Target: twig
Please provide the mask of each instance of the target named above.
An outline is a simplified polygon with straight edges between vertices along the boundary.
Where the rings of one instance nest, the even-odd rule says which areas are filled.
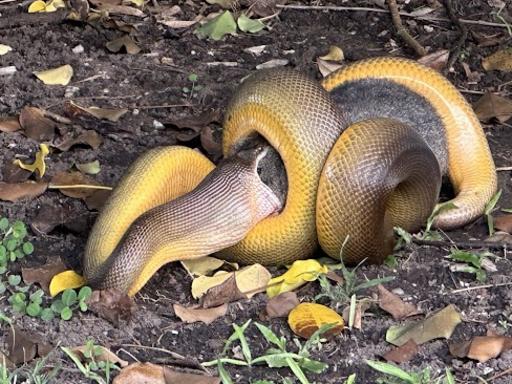
[[[159,109],[168,108],[187,107],[192,107],[195,105],[188,103],[184,103],[182,104],[174,104],[154,105],[139,105],[129,106],[129,108],[134,109]]]
[[[468,31],[466,27],[462,24],[457,16],[456,16],[452,1],[453,0],[446,0],[446,4],[447,13],[450,19],[457,27],[460,31],[460,35],[454,47],[451,51],[449,59],[447,63],[445,71],[445,75],[453,66],[457,60],[464,45],[467,39]]]
[[[505,282],[507,283],[489,284],[464,288],[453,290],[450,292],[451,294],[465,292],[480,289],[492,288],[512,285],[512,282]]]
[[[512,171],[512,166],[509,166],[505,167],[500,167],[496,168],[496,171]]]
[[[454,246],[458,248],[482,248],[499,249],[503,249],[508,247],[512,244],[506,242],[494,241],[464,241],[442,240],[424,240],[416,238],[412,238],[413,243],[420,245],[424,245],[440,247]]]
[[[396,0],[387,0],[388,7],[391,14],[392,22],[397,31],[398,35],[420,56],[425,56],[427,53],[424,47],[414,39],[403,25],[400,17],[398,8]]]
[[[499,378],[507,375],[512,374],[512,367],[507,369],[495,375],[488,379],[486,380],[489,382],[495,380]]]
[[[97,185],[83,184],[67,185],[63,185],[49,184],[48,189],[96,189],[107,190],[111,190],[114,188],[107,186]]]
[[[379,13],[389,13],[389,10],[367,7],[354,7],[332,6],[313,6],[291,5],[276,5],[276,8],[285,9],[302,10],[306,11],[317,10],[346,11],[359,11]],[[464,24],[470,24],[493,27],[504,28],[510,28],[507,24],[491,22],[480,20],[459,19],[460,22]],[[405,12],[399,12],[399,15],[425,21],[431,21],[450,22],[450,20],[445,18],[441,18],[425,16],[421,16]]]

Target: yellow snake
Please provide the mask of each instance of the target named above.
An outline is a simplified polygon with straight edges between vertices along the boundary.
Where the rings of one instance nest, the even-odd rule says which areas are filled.
[[[86,280],[96,288],[118,288],[133,296],[161,266],[172,261],[201,257],[215,252],[243,263],[281,264],[312,256],[318,245],[332,257],[338,258],[343,240],[349,235],[343,254],[344,261],[355,262],[367,258],[372,262],[380,262],[390,252],[393,242],[393,226],[400,226],[410,231],[418,230],[437,204],[442,175],[447,174],[453,186],[455,208],[441,212],[436,221],[438,227],[448,229],[463,225],[479,216],[496,189],[496,171],[484,133],[471,107],[451,83],[438,73],[413,61],[397,58],[377,58],[354,63],[330,75],[320,84],[297,71],[282,69],[259,71],[243,82],[234,95],[227,109],[223,134],[224,161],[216,167],[196,150],[175,146],[153,149],[142,156],[130,167],[105,205],[92,230],[86,247],[83,266]],[[274,170],[264,177],[266,164]]]

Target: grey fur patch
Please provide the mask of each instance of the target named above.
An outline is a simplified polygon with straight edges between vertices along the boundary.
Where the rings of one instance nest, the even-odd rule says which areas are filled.
[[[380,79],[364,79],[345,83],[331,91],[331,96],[347,119],[350,124],[363,120],[380,117],[392,118],[401,121],[417,131],[422,137],[438,159],[441,171],[445,173],[447,169],[447,149],[445,131],[441,118],[430,103],[422,96],[401,85],[388,80]]]

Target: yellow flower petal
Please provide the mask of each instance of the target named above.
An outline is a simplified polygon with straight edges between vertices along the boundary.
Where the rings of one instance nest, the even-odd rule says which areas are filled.
[[[46,168],[45,162],[45,158],[49,152],[48,146],[45,144],[40,144],[40,151],[36,152],[35,161],[31,164],[27,164],[22,162],[18,159],[13,162],[16,165],[23,169],[27,170],[31,172],[35,172],[37,170],[40,178],[44,176]]]
[[[267,295],[271,298],[281,293],[291,291],[303,285],[307,282],[316,280],[320,274],[324,274],[328,272],[328,268],[314,259],[309,259],[305,260],[298,260],[293,263],[289,270],[282,275],[274,278],[270,280],[267,290]]]
[[[68,270],[55,275],[52,279],[49,286],[50,294],[53,298],[57,295],[67,289],[74,289],[82,287],[87,283],[83,277],[72,270]]]

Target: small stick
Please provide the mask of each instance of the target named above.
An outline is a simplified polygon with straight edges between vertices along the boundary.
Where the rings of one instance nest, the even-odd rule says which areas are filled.
[[[425,56],[427,53],[426,49],[412,37],[403,25],[400,16],[396,0],[387,0],[388,7],[391,14],[392,22],[396,29],[399,36],[420,56]]]
[[[496,171],[512,171],[512,166],[509,166],[505,167],[500,167],[496,168]]]
[[[276,8],[285,9],[302,10],[306,11],[317,10],[346,11],[359,11],[379,13],[389,13],[389,10],[367,7],[354,7],[332,6],[314,6],[292,5],[276,5]],[[493,27],[504,28],[508,28],[509,26],[505,24],[478,20],[458,19],[462,24],[470,24]],[[399,12],[399,16],[411,17],[419,20],[430,21],[450,22],[450,20],[445,18],[441,18],[425,16],[420,16],[405,12]]]
[[[507,369],[506,369],[503,371],[491,377],[492,378],[487,379],[489,382],[495,380],[499,378],[507,375],[512,374],[512,367]]]
[[[113,190],[113,188],[108,186],[96,185],[83,184],[69,185],[61,185],[49,184],[48,189],[94,189],[109,190]]]
[[[451,241],[441,240],[425,240],[413,238],[413,243],[420,245],[426,245],[440,247],[450,246],[454,246],[458,248],[483,248],[502,249],[512,245],[506,242],[494,241]]]
[[[465,292],[480,289],[492,288],[496,287],[507,286],[512,285],[512,282],[506,282],[508,283],[489,284],[476,286],[465,288],[464,288],[453,290],[450,292],[451,294]]]
[[[446,0],[446,4],[447,13],[450,19],[457,27],[460,31],[460,35],[455,46],[451,51],[449,59],[447,63],[445,71],[445,75],[453,66],[457,60],[464,45],[467,39],[468,31],[466,27],[462,24],[457,16],[456,16],[452,1],[453,0]]]

